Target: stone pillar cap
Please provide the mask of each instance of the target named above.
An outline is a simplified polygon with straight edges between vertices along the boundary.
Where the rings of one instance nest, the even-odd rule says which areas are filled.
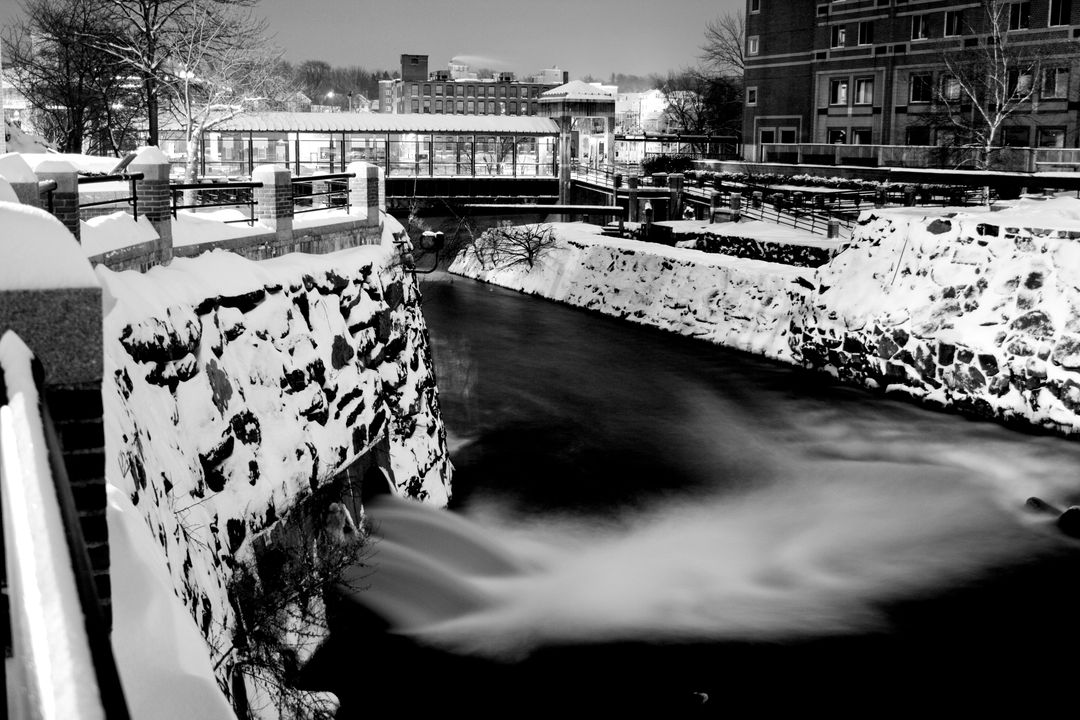
[[[144,146],[136,151],[136,156],[131,165],[153,165],[170,164],[169,160],[161,150],[155,146]]]
[[[58,160],[47,160],[41,163],[37,167],[37,171],[38,176],[45,174],[52,174],[77,173],[75,168],[69,161],[57,159]]]
[[[0,291],[99,287],[98,279],[83,251],[67,227],[51,214],[42,209],[18,203],[0,202]]]
[[[0,155],[0,176],[10,182],[15,183],[36,183],[38,179],[33,170],[23,157],[18,153],[8,153]]]

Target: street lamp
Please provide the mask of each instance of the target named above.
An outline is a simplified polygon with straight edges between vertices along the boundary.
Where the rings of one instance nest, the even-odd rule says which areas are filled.
[[[353,110],[353,106],[352,104],[353,98],[353,92],[349,91],[347,95],[348,97],[348,107],[350,114]]]

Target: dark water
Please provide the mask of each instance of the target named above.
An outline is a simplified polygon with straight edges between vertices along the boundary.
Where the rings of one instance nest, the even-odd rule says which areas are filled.
[[[363,572],[368,610],[344,596],[330,648],[317,659],[314,674],[344,699],[339,717],[366,718],[374,706],[518,717],[543,712],[564,716],[768,716],[780,711],[835,712],[866,717],[959,710],[964,716],[1016,706],[1028,713],[1072,712],[1080,689],[1080,543],[1059,536],[1048,517],[1025,511],[1025,499],[1036,495],[1061,508],[1080,501],[1080,445],[1063,439],[1028,435],[864,393],[776,363],[445,275],[435,275],[423,291],[456,473],[451,516],[375,503],[369,514],[386,537]]]

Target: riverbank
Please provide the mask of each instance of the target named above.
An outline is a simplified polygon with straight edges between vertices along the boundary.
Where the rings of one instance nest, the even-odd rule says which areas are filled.
[[[559,242],[536,265],[495,268],[470,251],[462,252],[449,269],[453,273],[821,371],[849,382],[1003,422],[1026,424],[1071,436],[1080,430],[1080,200],[1026,200],[1002,211],[915,208],[865,211],[848,248],[820,268],[801,268],[599,236],[599,229],[581,224],[554,224]]]

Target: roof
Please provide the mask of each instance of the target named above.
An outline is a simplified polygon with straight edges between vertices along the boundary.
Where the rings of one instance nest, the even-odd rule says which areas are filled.
[[[241,114],[213,127],[214,131],[306,132],[441,132],[529,134],[558,134],[558,126],[550,118],[530,116],[454,115],[438,114],[326,113],[277,112],[259,112]]]
[[[615,97],[610,93],[596,86],[577,80],[565,84],[544,92],[540,97],[540,102],[577,101],[599,102],[608,101],[614,103]]]

